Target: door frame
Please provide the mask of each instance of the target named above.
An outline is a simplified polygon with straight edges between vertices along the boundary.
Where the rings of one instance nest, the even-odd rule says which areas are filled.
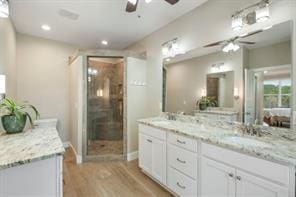
[[[82,138],[82,161],[96,161],[117,160],[127,160],[127,57],[133,57],[141,59],[146,59],[146,53],[135,53],[130,51],[102,50],[79,50],[78,56],[82,56],[83,68],[83,96],[82,101],[83,105]],[[123,155],[112,155],[114,154],[106,155],[101,155],[91,156],[87,155],[87,97],[87,77],[88,59],[91,57],[99,57],[103,58],[114,57],[119,57],[123,58],[124,62],[123,85]]]

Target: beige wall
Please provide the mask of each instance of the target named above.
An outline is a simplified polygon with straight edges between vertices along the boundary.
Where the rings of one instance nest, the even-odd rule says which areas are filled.
[[[15,99],[17,94],[16,87],[17,86],[16,79],[16,72],[17,74],[16,65],[16,35],[14,27],[12,23],[9,18],[0,18],[0,73],[6,75],[6,93],[7,97],[9,97]]]
[[[285,65],[290,65],[292,60],[291,55],[291,42],[290,41],[271,45],[249,50],[249,54],[248,58],[249,62],[249,68],[256,68],[267,67]]]
[[[83,76],[83,65],[82,58],[80,55],[69,67],[69,75],[70,79],[69,88],[70,88],[69,93],[69,106],[70,104],[69,111],[69,117],[70,121],[69,128],[69,139],[71,143],[77,154],[81,157],[82,157],[82,113],[83,108],[82,100]],[[77,156],[76,154],[76,158],[77,160]]]
[[[17,97],[19,101],[27,101],[36,106],[40,112],[42,118],[48,118],[55,117],[59,119],[58,130],[63,141],[69,141],[69,107],[74,107],[69,105],[69,73],[68,58],[76,49],[74,46],[54,41],[21,34],[17,34]]]
[[[147,91],[147,114],[150,116],[158,115],[161,110],[158,106],[162,99],[162,67],[161,44],[173,38],[178,37],[180,40],[180,45],[186,50],[190,50],[201,47],[207,44],[232,37],[247,32],[274,24],[280,23],[288,20],[292,20],[296,21],[296,1],[290,1],[274,0],[271,5],[271,17],[268,21],[245,27],[241,32],[233,32],[231,29],[231,20],[230,16],[236,11],[253,3],[259,0],[242,0],[232,1],[210,0],[209,1],[187,14],[141,40],[129,47],[128,49],[142,52],[147,51],[147,78],[148,82]],[[293,48],[295,49],[296,45],[295,38],[296,38],[296,34],[294,34]],[[296,60],[296,52],[294,49],[293,54],[294,63]],[[294,80],[294,87],[296,87],[296,80]],[[296,104],[296,99],[294,99],[294,107]],[[296,25],[294,25],[294,30],[296,30]],[[294,90],[294,96],[296,93]]]
[[[227,87],[230,91],[229,95],[233,95],[233,88],[237,88],[242,91],[243,85],[243,50],[241,50],[236,53],[230,55],[222,52],[218,52],[203,56],[167,65],[167,104],[166,111],[173,111],[171,112],[183,111],[187,114],[193,115],[193,110],[196,109],[196,102],[201,96],[201,90],[206,88],[206,78],[207,74],[213,73],[230,71],[234,71],[234,81],[235,87]],[[242,112],[242,99],[238,100],[234,100],[233,106],[237,111]],[[212,65],[216,63],[224,63],[224,64],[219,71],[213,70]]]

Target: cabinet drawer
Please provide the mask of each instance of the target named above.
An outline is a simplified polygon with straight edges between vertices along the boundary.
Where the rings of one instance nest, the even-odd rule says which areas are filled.
[[[187,197],[192,196],[196,197],[197,195],[197,182],[190,178],[184,175],[173,168],[170,167],[168,171],[168,187],[173,191],[180,196],[185,196]]]
[[[183,149],[171,144],[169,144],[168,147],[168,160],[169,166],[173,167],[190,177],[194,179],[197,179],[197,170],[198,166],[197,161],[197,154],[184,149]]]
[[[172,133],[168,133],[168,141],[173,144],[183,148],[191,151],[196,152],[198,151],[198,145],[197,140],[192,139],[179,135],[174,134]]]
[[[139,132],[144,134],[147,135],[163,140],[166,140],[166,131],[159,129],[149,126],[141,124],[139,124]]]
[[[202,155],[209,158],[228,164],[237,168],[260,176],[278,183],[286,185],[289,185],[289,176],[290,172],[289,167],[272,162],[254,157],[233,151],[204,143],[202,143]]]

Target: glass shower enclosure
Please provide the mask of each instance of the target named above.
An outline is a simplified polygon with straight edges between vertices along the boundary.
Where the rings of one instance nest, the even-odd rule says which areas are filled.
[[[124,57],[88,57],[87,62],[87,116],[87,156],[91,157],[95,157],[99,156],[104,157],[122,157],[123,153],[123,129],[124,89],[123,91],[124,83]]]

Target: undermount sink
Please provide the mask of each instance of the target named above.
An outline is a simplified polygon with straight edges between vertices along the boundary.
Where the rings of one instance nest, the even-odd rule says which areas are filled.
[[[271,145],[264,142],[263,142],[253,139],[243,137],[235,136],[227,136],[229,137],[225,137],[224,139],[230,142],[232,142],[243,145],[250,146],[266,148],[271,147]]]

